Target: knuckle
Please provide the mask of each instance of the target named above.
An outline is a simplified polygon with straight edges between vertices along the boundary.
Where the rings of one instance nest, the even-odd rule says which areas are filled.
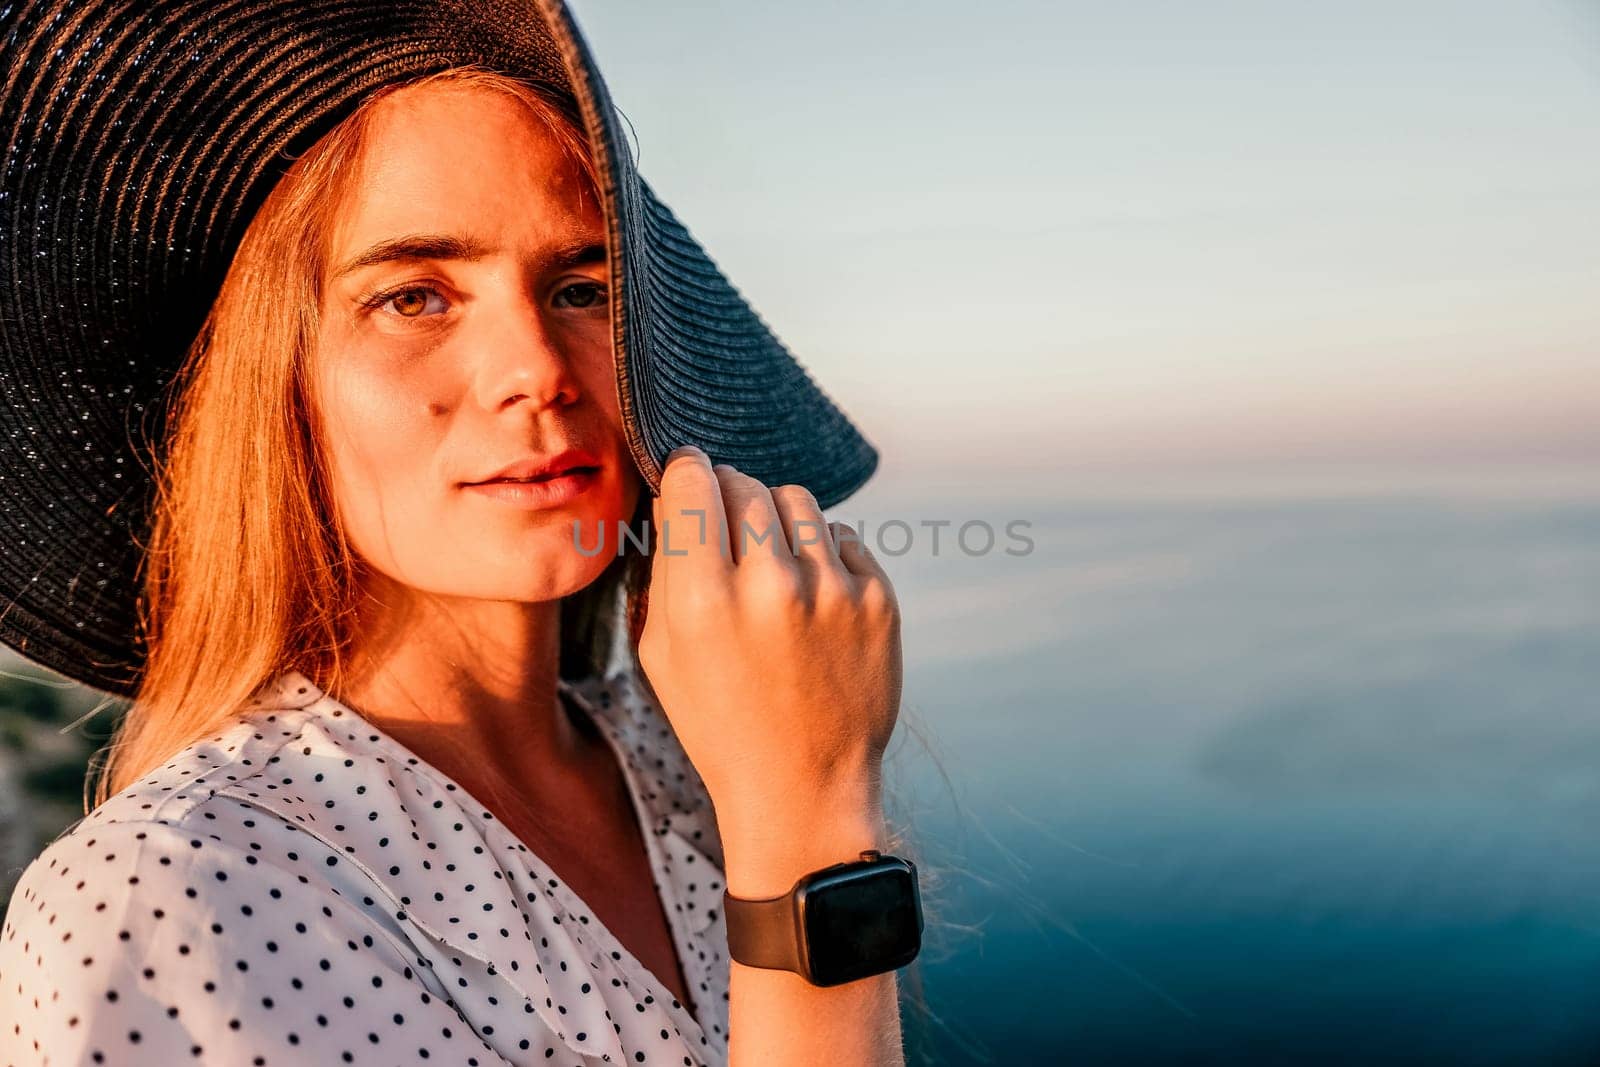
[[[818,567],[816,574],[813,598],[819,612],[836,613],[855,610],[855,598],[850,574],[841,566]]]
[[[802,484],[794,483],[787,483],[776,487],[771,490],[775,499],[781,499],[791,504],[815,508],[816,504],[815,498],[811,491]]]
[[[736,508],[754,515],[769,509],[761,503],[767,496],[767,491],[763,485],[754,479],[748,477],[739,479],[728,479],[722,483],[730,508]]]
[[[857,531],[849,523],[837,522],[829,524],[833,531],[833,540],[839,554],[842,560],[846,553],[852,554],[851,562],[857,562],[858,557],[865,555],[866,550]]]
[[[758,611],[783,611],[791,609],[802,603],[805,593],[802,577],[795,568],[780,565],[776,566],[769,565],[753,570],[748,594]]]
[[[807,546],[826,545],[828,537],[824,524],[803,516],[797,516],[787,526],[786,533],[790,542],[797,550]]]
[[[877,619],[899,619],[899,604],[891,583],[874,575],[863,582],[860,595],[862,608],[868,616]]]
[[[738,550],[743,557],[758,553],[773,554],[778,550],[775,540],[776,532],[756,508],[740,508],[739,516],[736,521],[730,521],[730,536],[736,539]]]

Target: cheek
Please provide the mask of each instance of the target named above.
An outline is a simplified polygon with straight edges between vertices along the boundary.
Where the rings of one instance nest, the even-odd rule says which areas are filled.
[[[582,392],[601,414],[608,425],[621,433],[621,412],[617,391],[616,371],[612,349],[612,334],[609,319],[598,317],[592,319],[553,327],[552,336],[568,357],[571,372],[578,380]]]
[[[428,505],[440,476],[433,464],[439,430],[433,425],[428,398],[417,384],[352,362],[319,375],[319,407],[332,470],[334,496],[348,539],[375,563],[383,553],[378,547],[387,544],[392,552],[410,519]]]

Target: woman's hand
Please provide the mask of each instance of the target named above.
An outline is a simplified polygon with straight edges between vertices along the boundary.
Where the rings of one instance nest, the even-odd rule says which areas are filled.
[[[791,850],[795,834],[826,837],[836,831],[837,842],[818,844],[836,854],[851,835],[866,840],[881,817],[881,761],[898,715],[902,683],[899,609],[889,578],[847,525],[826,523],[812,494],[798,484],[769,488],[726,464],[711,465],[704,452],[678,450],[668,459],[654,511],[656,537],[647,616],[638,652],[646,677],[712,799],[730,861]],[[774,872],[775,893],[789,888],[781,872]],[[738,894],[732,861],[728,885]]]

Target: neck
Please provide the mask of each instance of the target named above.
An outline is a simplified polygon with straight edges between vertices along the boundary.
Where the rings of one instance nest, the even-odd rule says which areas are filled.
[[[359,636],[338,699],[469,789],[490,794],[479,798],[489,803],[506,788],[525,799],[546,784],[557,791],[592,768],[597,739],[580,730],[567,713],[557,691],[560,638],[560,601],[523,602],[441,597],[408,588],[378,576],[369,583],[357,628]]]

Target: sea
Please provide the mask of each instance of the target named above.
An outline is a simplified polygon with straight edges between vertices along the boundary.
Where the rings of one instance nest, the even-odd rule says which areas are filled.
[[[1051,485],[1029,492],[852,501],[828,516],[856,522],[897,584],[906,656],[904,703],[888,766],[889,812],[918,851],[927,927],[919,965],[902,973],[909,1061],[927,1064],[1600,1064],[1600,481],[1582,473],[1549,486],[1518,482],[1318,488],[1294,483],[1139,492]],[[965,553],[950,535],[977,520],[998,533],[993,551]],[[1021,518],[1032,550],[1005,536],[1006,523]]]

